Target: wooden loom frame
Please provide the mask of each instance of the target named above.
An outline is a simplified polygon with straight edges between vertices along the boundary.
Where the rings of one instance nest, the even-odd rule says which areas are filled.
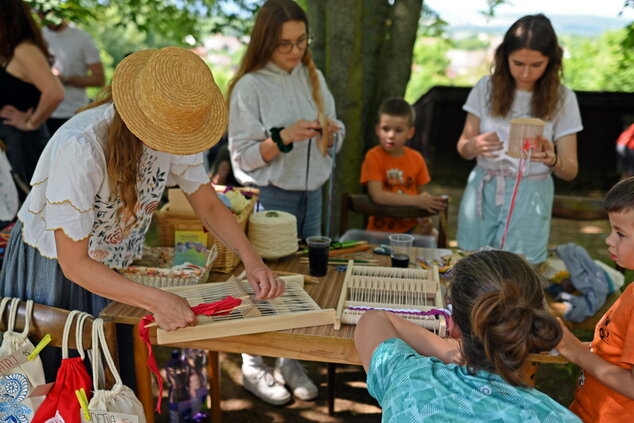
[[[192,307],[203,302],[217,301],[229,295],[238,296],[243,299],[242,305],[232,311],[233,317],[223,316],[198,316],[198,325],[184,328],[174,331],[157,330],[157,341],[159,345],[198,340],[258,333],[314,326],[333,324],[335,319],[335,309],[321,309],[305,290],[295,283],[288,283],[284,294],[276,299],[261,301],[254,301],[252,290],[247,281],[241,281],[232,277],[225,282],[211,283],[167,288],[163,290],[174,293],[188,300]],[[290,311],[289,308],[295,298],[310,307],[310,311]],[[275,315],[263,315],[258,308],[258,304],[269,304],[275,311]],[[218,291],[221,295],[210,299],[202,296],[206,289]]]
[[[434,265],[429,269],[408,269],[379,267],[359,266],[350,261],[348,264],[346,273],[339,298],[334,326],[334,330],[339,330],[342,323],[347,323],[346,308],[352,306],[371,307],[393,309],[428,311],[433,308],[439,309],[443,308],[443,304],[438,267]],[[388,290],[396,285],[406,285],[402,288],[408,289],[420,284],[421,290],[417,292],[430,299],[431,305],[408,304],[400,303],[386,303],[379,300],[368,302],[353,301],[349,300],[350,289],[353,284],[353,279],[356,276],[381,279],[367,282],[375,285],[370,288],[377,291],[384,287]],[[402,316],[428,329],[438,330],[439,335],[444,337],[446,333],[446,322],[444,316],[421,318],[421,316],[410,316]],[[387,275],[375,275],[383,270]],[[364,273],[375,274],[371,276],[364,275]],[[424,325],[428,321],[433,323],[430,325]]]
[[[532,139],[534,144],[537,135],[542,136],[544,131],[545,123],[543,120],[536,118],[517,118],[509,121],[510,125],[509,134],[508,146],[506,154],[511,157],[521,159],[527,159],[529,154],[528,151],[524,151],[524,142],[527,137]]]

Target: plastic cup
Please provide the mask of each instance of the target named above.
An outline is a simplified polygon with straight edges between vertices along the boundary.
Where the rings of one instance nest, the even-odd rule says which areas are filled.
[[[389,236],[391,264],[392,267],[406,268],[409,266],[409,262],[414,239],[414,236],[407,234],[393,234]]]
[[[329,254],[329,247],[331,243],[330,237],[320,236],[307,237],[309,261],[310,273],[313,276],[323,276],[327,274],[327,270]]]

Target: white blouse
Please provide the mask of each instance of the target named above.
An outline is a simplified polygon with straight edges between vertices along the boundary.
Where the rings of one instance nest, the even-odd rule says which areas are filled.
[[[60,229],[73,240],[80,240],[89,237],[89,256],[112,268],[126,267],[135,259],[141,256],[146,233],[163,192],[166,186],[178,185],[188,194],[195,192],[201,184],[209,183],[209,179],[203,167],[202,153],[182,156],[155,151],[146,146],[139,164],[138,201],[135,207],[136,221],[126,228],[118,219],[118,211],[123,203],[119,197],[111,198],[111,190],[107,173],[106,150],[107,131],[114,114],[113,104],[106,104],[78,114],[70,120],[52,137],[41,156],[31,182],[32,189],[17,216],[23,224],[22,236],[25,243],[39,250],[41,255],[48,258],[58,258],[53,230]]]

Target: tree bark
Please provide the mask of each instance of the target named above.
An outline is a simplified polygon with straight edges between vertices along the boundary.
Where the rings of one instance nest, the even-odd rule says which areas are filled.
[[[315,37],[311,50],[318,68],[322,70],[335,99],[338,117],[346,124],[346,138],[336,161],[336,169],[331,179],[334,186],[332,198],[326,188],[325,217],[331,216],[327,226],[330,235],[337,236],[340,216],[340,201],[342,193],[357,193],[362,191],[360,172],[365,152],[376,144],[374,129],[376,121],[376,112],[380,104],[385,98],[404,95],[411,71],[413,49],[423,2],[419,0],[395,0],[392,5],[386,0],[323,0],[305,2],[310,24],[310,31]],[[353,227],[362,227],[361,216],[352,216],[351,223]]]

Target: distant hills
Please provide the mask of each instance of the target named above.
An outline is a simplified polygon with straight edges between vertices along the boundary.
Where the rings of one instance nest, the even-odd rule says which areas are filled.
[[[553,15],[547,15],[551,20],[558,35],[574,35],[594,37],[600,35],[607,30],[614,30],[621,29],[627,26],[631,22],[625,19],[616,17],[615,18],[595,16]],[[450,33],[488,33],[501,35],[522,15],[505,15],[498,16],[488,21],[481,17],[476,18],[473,23],[464,23],[464,19],[456,19],[462,23],[453,26],[451,16],[440,16],[449,22],[449,27],[448,29]]]

